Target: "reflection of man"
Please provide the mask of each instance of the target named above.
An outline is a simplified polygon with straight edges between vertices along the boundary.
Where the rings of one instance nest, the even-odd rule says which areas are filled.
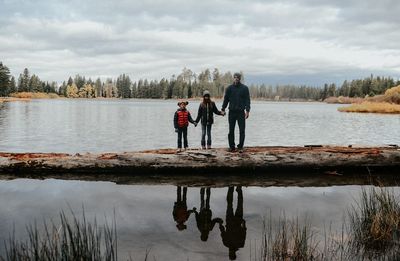
[[[221,111],[225,116],[225,110],[229,103],[229,116],[228,114],[229,130],[228,138],[229,144],[229,151],[234,152],[235,150],[235,137],[234,137],[236,121],[238,122],[240,138],[239,136],[239,142],[237,147],[239,152],[243,152],[243,149],[245,137],[245,120],[249,117],[250,107],[250,95],[248,87],[240,82],[241,78],[241,73],[234,73],[234,80],[233,84],[228,87],[225,92],[224,99]]]
[[[203,241],[207,241],[208,237],[210,231],[212,231],[216,223],[219,223],[221,226],[223,222],[221,218],[216,218],[212,219],[212,212],[210,208],[210,188],[204,189],[206,188],[201,188],[200,190],[201,202],[200,212],[195,211],[197,227],[201,233],[201,240]],[[205,191],[206,189],[206,200],[204,200]]]
[[[227,197],[226,223],[225,228],[220,222],[219,228],[220,228],[222,240],[224,245],[229,248],[229,256],[230,260],[236,260],[236,252],[239,248],[243,248],[245,244],[246,234],[246,230],[247,230],[245,221],[243,218],[243,196],[241,186],[238,186],[236,189],[238,196],[237,207],[235,213],[233,211],[233,197],[234,187],[229,187]]]
[[[181,192],[181,188],[179,185],[177,188],[177,200],[174,204],[173,213],[174,220],[175,220],[177,224],[176,226],[180,231],[185,229],[188,227],[184,224],[188,219],[191,213],[193,213],[195,209],[191,210],[188,211],[187,207],[186,198],[187,191],[187,187],[183,187],[183,195]]]

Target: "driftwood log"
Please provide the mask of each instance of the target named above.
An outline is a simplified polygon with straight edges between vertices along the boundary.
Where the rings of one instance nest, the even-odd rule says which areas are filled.
[[[347,179],[353,179],[357,175],[367,176],[380,175],[388,175],[396,180],[400,167],[400,148],[396,146],[377,147],[304,146],[306,147],[247,147],[244,153],[234,153],[228,152],[224,149],[200,150],[193,149],[178,153],[171,149],[154,150],[150,151],[94,154],[90,153],[73,155],[58,153],[0,153],[0,178],[5,179],[22,178],[50,178],[97,180],[108,180],[120,183],[178,183],[209,184],[245,182],[249,184],[268,185],[290,185],[292,181],[297,183],[311,176],[322,182],[327,176],[334,177],[341,177],[332,184],[354,184]],[[331,178],[327,185],[332,185]],[[303,182],[305,186],[311,183]]]

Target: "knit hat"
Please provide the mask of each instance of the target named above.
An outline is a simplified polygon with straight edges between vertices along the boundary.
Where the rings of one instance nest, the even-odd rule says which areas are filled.
[[[237,78],[241,79],[241,74],[239,72],[235,72],[237,73],[234,73],[233,77],[237,77]]]
[[[180,101],[176,104],[179,106],[183,103],[186,105],[190,104],[189,103],[188,101]]]
[[[210,92],[207,90],[206,89],[203,93],[203,97],[208,95],[209,96],[210,96]]]

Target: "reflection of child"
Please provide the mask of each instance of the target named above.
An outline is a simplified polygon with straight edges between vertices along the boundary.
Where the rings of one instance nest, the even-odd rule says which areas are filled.
[[[188,210],[186,201],[187,187],[184,187],[182,197],[181,194],[181,188],[179,185],[177,188],[177,200],[174,204],[173,213],[173,217],[177,224],[176,226],[180,231],[185,230],[187,226],[184,224],[188,219],[191,213],[193,213],[196,209],[197,208],[193,208],[193,210]]]
[[[184,149],[188,149],[187,130],[189,123],[189,122],[197,126],[197,123],[193,120],[189,111],[187,111],[186,107],[189,103],[186,101],[185,101],[178,102],[179,109],[175,112],[174,117],[174,123],[175,133],[176,131],[178,135],[178,139],[177,142],[178,148],[177,152],[180,152],[182,149],[182,137],[183,135],[184,143]]]
[[[201,198],[201,203],[200,212],[195,211],[196,220],[197,226],[201,234],[201,240],[203,241],[207,241],[210,231],[212,231],[216,223],[219,223],[221,226],[223,222],[221,218],[216,218],[212,219],[212,212],[210,208],[210,188],[207,188],[206,191],[207,196],[206,197],[206,202],[204,205],[204,195],[205,189],[201,188],[200,192]]]

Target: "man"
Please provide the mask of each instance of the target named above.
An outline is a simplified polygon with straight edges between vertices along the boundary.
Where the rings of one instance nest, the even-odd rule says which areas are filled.
[[[245,120],[249,117],[250,107],[250,97],[249,90],[247,86],[241,83],[241,73],[234,73],[234,79],[233,84],[228,87],[225,92],[224,99],[221,111],[222,111],[225,116],[225,110],[229,103],[229,116],[228,114],[229,130],[228,138],[229,144],[229,151],[234,153],[235,149],[235,139],[234,135],[236,120],[238,123],[240,136],[239,139],[239,143],[237,147],[240,153],[242,153],[244,144],[245,136]]]

